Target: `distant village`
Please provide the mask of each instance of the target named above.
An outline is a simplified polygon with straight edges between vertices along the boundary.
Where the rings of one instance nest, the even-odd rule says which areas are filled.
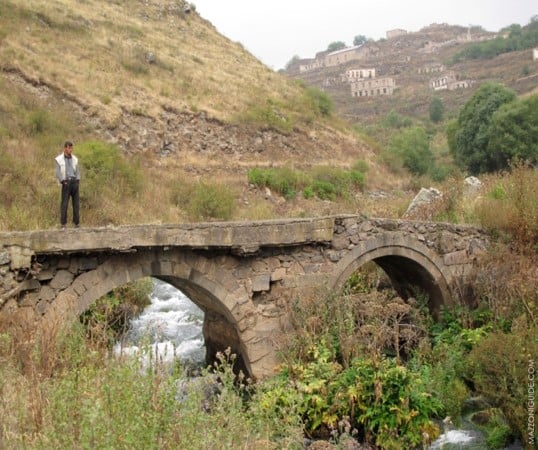
[[[376,48],[375,43],[368,43],[331,52],[319,52],[314,59],[301,59],[295,62],[295,71],[301,74],[346,65],[347,69],[337,76],[328,77],[323,81],[322,86],[349,85],[349,92],[352,97],[366,97],[388,95],[392,95],[397,86],[395,77],[389,76],[377,76],[376,67],[368,63],[375,54]],[[431,74],[429,81],[429,88],[434,91],[464,89],[473,85],[474,81],[470,79],[462,79],[455,71],[447,70],[441,62],[432,61],[423,64],[416,69],[418,74]],[[437,42],[427,41],[419,51],[424,54],[432,54],[442,47],[459,43],[475,42],[494,38],[498,36],[492,33],[472,35],[470,27],[465,32],[453,38]],[[386,32],[387,41],[414,34],[402,29],[394,29]],[[448,26],[445,24],[433,24],[427,27],[428,31]],[[356,61],[356,65],[349,64]]]

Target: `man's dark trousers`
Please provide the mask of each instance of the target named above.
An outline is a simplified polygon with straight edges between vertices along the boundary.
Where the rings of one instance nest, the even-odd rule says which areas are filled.
[[[71,197],[72,202],[73,214],[73,223],[78,226],[79,222],[79,180],[67,180],[62,183],[61,202],[61,225],[65,226],[67,222],[67,213],[69,198]]]

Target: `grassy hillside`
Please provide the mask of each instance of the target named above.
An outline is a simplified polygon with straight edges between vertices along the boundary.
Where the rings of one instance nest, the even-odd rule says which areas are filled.
[[[136,112],[140,114],[159,114],[163,106],[184,110],[205,110],[216,118],[228,119],[246,109],[257,98],[266,97],[281,101],[301,94],[292,84],[285,83],[250,55],[238,44],[229,41],[215,31],[214,27],[193,11],[189,12],[184,2],[180,1],[172,3],[132,1],[103,2],[99,1],[39,0],[2,2],[1,10],[2,28],[2,44],[1,57],[3,70],[19,72],[27,79],[57,89],[69,98],[74,99],[83,107],[105,117],[110,125],[124,112]]]
[[[262,64],[242,47],[219,34],[212,25],[197,14],[193,6],[182,1],[166,4],[154,1],[5,0],[0,5],[0,133],[1,155],[6,170],[0,181],[5,204],[0,220],[1,228],[29,228],[53,226],[56,222],[57,188],[54,181],[52,160],[67,137],[75,142],[75,154],[79,145],[94,141],[116,146],[133,167],[140,167],[141,187],[135,196],[109,180],[89,193],[87,183],[82,184],[85,213],[84,223],[96,225],[112,223],[192,220],[203,218],[189,211],[183,200],[190,195],[176,192],[180,187],[205,180],[227,188],[236,201],[232,218],[263,218],[277,215],[314,214],[318,212],[317,204],[283,204],[275,197],[260,199],[247,183],[247,171],[253,167],[286,166],[302,168],[323,164],[346,168],[359,159],[378,169],[374,172],[383,186],[396,185],[377,162],[375,152],[326,108],[324,95],[274,72]],[[340,207],[322,204],[324,213]],[[348,204],[344,207],[356,210],[357,206]]]

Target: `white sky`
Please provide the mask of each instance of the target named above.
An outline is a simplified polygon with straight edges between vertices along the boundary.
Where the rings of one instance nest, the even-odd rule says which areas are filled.
[[[409,31],[417,31],[432,23],[445,23],[464,26],[479,25],[489,31],[496,31],[515,23],[523,26],[529,23],[531,18],[538,14],[538,2],[534,0],[362,0],[250,0],[191,0],[202,17],[210,21],[219,32],[233,41],[239,42],[251,53],[265,64],[275,70],[282,69],[295,54],[302,58],[313,58],[318,51],[326,50],[329,44],[336,41],[342,41],[350,47],[355,36],[362,35],[375,40],[386,37],[386,30],[400,28]]]

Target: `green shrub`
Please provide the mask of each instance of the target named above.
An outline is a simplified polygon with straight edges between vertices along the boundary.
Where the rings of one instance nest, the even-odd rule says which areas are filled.
[[[486,442],[489,449],[502,449],[507,447],[514,439],[514,434],[500,411],[496,408],[492,408],[484,412],[487,414],[487,423],[479,427],[486,435]]]
[[[312,186],[306,186],[303,191],[303,195],[305,199],[309,199],[313,197],[314,197],[315,194],[313,189]]]
[[[312,191],[315,193],[317,197],[323,200],[334,200],[338,194],[337,187],[328,181],[318,179],[313,181],[313,183],[311,186]]]
[[[351,190],[352,178],[351,172],[338,168],[326,166],[319,166],[312,169],[311,176],[313,180],[313,188],[319,198],[332,200],[337,197],[344,197],[348,196]]]
[[[382,122],[382,125],[387,128],[393,128],[397,129],[409,127],[412,125],[412,119],[398,114],[395,110],[391,110],[385,117]]]
[[[447,177],[451,176],[454,172],[453,168],[447,165],[439,164],[434,164],[430,169],[429,173],[433,181],[437,182],[441,182],[445,181]]]
[[[297,171],[289,167],[271,168],[253,168],[248,171],[248,182],[259,187],[267,187],[277,192],[289,200],[295,197],[297,192],[303,189],[303,197],[310,198],[315,195],[322,200],[333,200],[339,197],[347,197],[353,188],[363,188],[365,184],[365,176],[362,172],[355,170],[351,171],[333,167],[323,166],[313,168],[309,174]]]
[[[380,359],[358,358],[353,360],[351,366],[345,369],[334,361],[331,351],[321,342],[318,346],[311,348],[307,361],[284,368],[280,376],[281,385],[276,385],[271,391],[265,392],[261,400],[268,406],[277,409],[282,405],[293,404],[304,419],[307,432],[314,435],[322,435],[327,432],[338,432],[339,423],[345,420],[349,421],[350,433],[357,435],[365,441],[385,449],[414,448],[429,439],[435,439],[440,432],[431,419],[441,407],[436,399],[427,393],[419,375],[395,363],[393,359]],[[290,392],[291,385],[295,388],[296,393]]]
[[[248,170],[248,182],[260,187],[267,187],[280,194],[287,199],[295,198],[297,192],[305,185],[305,175],[289,167],[281,167],[279,168],[256,168]]]
[[[115,289],[111,292],[97,300],[89,309],[80,316],[80,321],[85,325],[88,337],[93,340],[106,339],[108,344],[112,344],[120,339],[123,333],[127,331],[130,319],[140,314],[150,303],[149,297],[153,288],[153,284],[151,278],[143,278]]]
[[[420,127],[413,127],[400,132],[392,137],[389,146],[389,151],[401,159],[403,166],[409,170],[413,175],[422,175],[428,172],[433,165],[434,159],[433,154],[430,148],[430,142],[425,130]]]
[[[331,116],[333,109],[333,103],[331,98],[329,95],[317,88],[312,87],[308,87],[306,90],[306,94],[312,103],[315,111],[323,116]]]
[[[195,187],[193,191],[193,195],[189,202],[188,208],[189,214],[193,219],[215,219],[228,220],[232,217],[235,201],[233,193],[225,186],[212,183],[199,182]]]
[[[493,187],[488,193],[488,197],[495,200],[504,200],[506,197],[506,192],[503,186],[498,183],[493,186]]]
[[[349,173],[350,179],[353,185],[359,188],[364,188],[366,181],[366,177],[364,173],[359,171],[353,170]]]
[[[517,431],[523,442],[527,442],[528,424],[527,420],[528,416],[527,403],[529,392],[528,393],[529,372],[531,365],[534,371],[538,352],[538,342],[536,328],[523,328],[514,330],[510,334],[496,332],[483,339],[474,347],[469,356],[469,372],[472,380],[479,394],[483,395],[502,411],[512,429]]]
[[[98,141],[88,141],[77,144],[74,153],[78,156],[83,179],[81,186],[81,196],[87,207],[97,207],[101,204],[103,195],[115,195],[120,199],[124,196],[131,196],[142,191],[142,175],[139,166],[133,161],[127,162],[116,145]]]
[[[29,112],[27,120],[28,134],[32,136],[44,133],[50,128],[50,119],[49,114],[45,111],[40,109]]]
[[[466,355],[469,353],[463,349],[458,342],[442,342],[434,345],[433,349],[429,350],[427,357],[414,359],[410,361],[410,367],[415,367],[419,371],[428,391],[440,401],[441,406],[438,412],[444,417],[449,415],[455,423],[459,423],[463,409],[465,400],[469,397],[469,390],[465,384],[466,368]]]
[[[283,112],[288,109],[278,101],[271,99],[266,99],[265,103],[253,105],[245,112],[235,119],[238,123],[249,123],[257,125],[263,128],[273,129],[286,134],[292,131],[294,126],[293,120]]]
[[[442,101],[439,97],[433,97],[430,103],[429,110],[429,116],[431,121],[435,123],[436,123],[440,122],[443,118],[444,108]]]

